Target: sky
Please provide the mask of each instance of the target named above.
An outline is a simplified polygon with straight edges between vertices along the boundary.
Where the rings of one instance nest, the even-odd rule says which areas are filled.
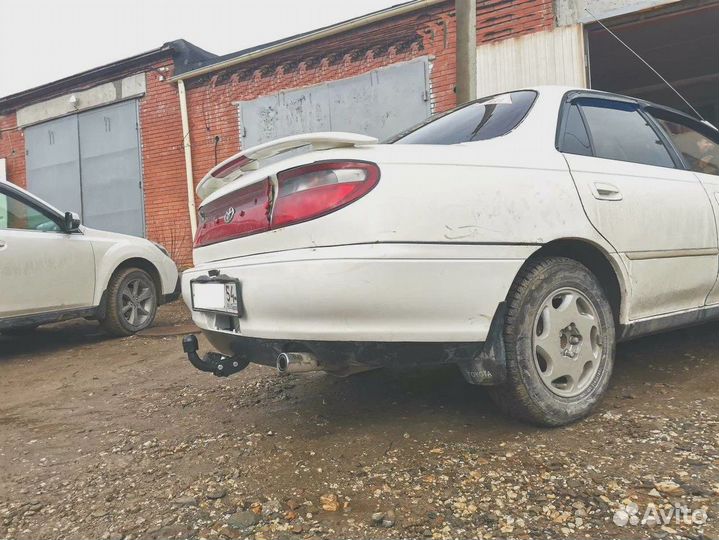
[[[105,0],[3,0],[0,34],[0,97],[8,95],[117,60],[156,48],[169,41],[183,38],[210,52],[221,55],[327,25],[403,2],[399,0],[125,0],[121,2]]]

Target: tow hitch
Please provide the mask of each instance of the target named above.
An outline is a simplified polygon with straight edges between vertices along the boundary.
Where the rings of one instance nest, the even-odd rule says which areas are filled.
[[[187,355],[190,362],[194,367],[201,371],[212,373],[216,376],[221,377],[227,377],[242,370],[250,364],[249,359],[238,354],[234,356],[227,356],[214,352],[209,352],[202,358],[197,354],[198,346],[198,341],[196,335],[188,335],[183,338],[182,342],[184,351]]]

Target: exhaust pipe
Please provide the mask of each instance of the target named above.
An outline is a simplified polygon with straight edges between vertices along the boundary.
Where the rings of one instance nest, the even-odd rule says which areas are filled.
[[[318,360],[314,354],[305,352],[287,352],[280,354],[277,358],[276,363],[277,369],[280,374],[299,373],[317,371],[321,370]]]

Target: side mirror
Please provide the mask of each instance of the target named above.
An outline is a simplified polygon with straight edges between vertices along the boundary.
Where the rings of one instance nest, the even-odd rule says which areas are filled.
[[[76,213],[67,211],[64,216],[64,226],[65,232],[70,233],[78,231],[81,224],[80,216]]]

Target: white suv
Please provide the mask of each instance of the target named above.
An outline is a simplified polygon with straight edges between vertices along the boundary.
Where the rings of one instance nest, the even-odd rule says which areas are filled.
[[[719,318],[719,132],[708,124],[674,110],[624,96],[572,88],[542,87],[483,98],[420,125],[384,144],[365,136],[342,133],[311,134],[286,138],[243,151],[212,170],[197,188],[202,201],[194,252],[195,267],[183,274],[183,295],[196,321],[218,352],[199,359],[192,336],[183,344],[195,366],[222,376],[238,370],[251,361],[276,365],[280,371],[323,370],[340,374],[387,365],[409,368],[422,363],[456,363],[471,383],[488,385],[501,408],[523,419],[545,425],[561,425],[587,415],[607,389],[617,341]],[[306,154],[280,154],[310,144]]]
[[[69,212],[64,214],[18,187],[6,182],[0,182],[0,332],[7,334],[25,332],[43,324],[79,317],[96,318],[109,333],[119,336],[129,335],[147,327],[153,322],[158,305],[179,296],[178,270],[165,249],[161,246],[140,238],[89,229],[81,225],[76,215]]]

